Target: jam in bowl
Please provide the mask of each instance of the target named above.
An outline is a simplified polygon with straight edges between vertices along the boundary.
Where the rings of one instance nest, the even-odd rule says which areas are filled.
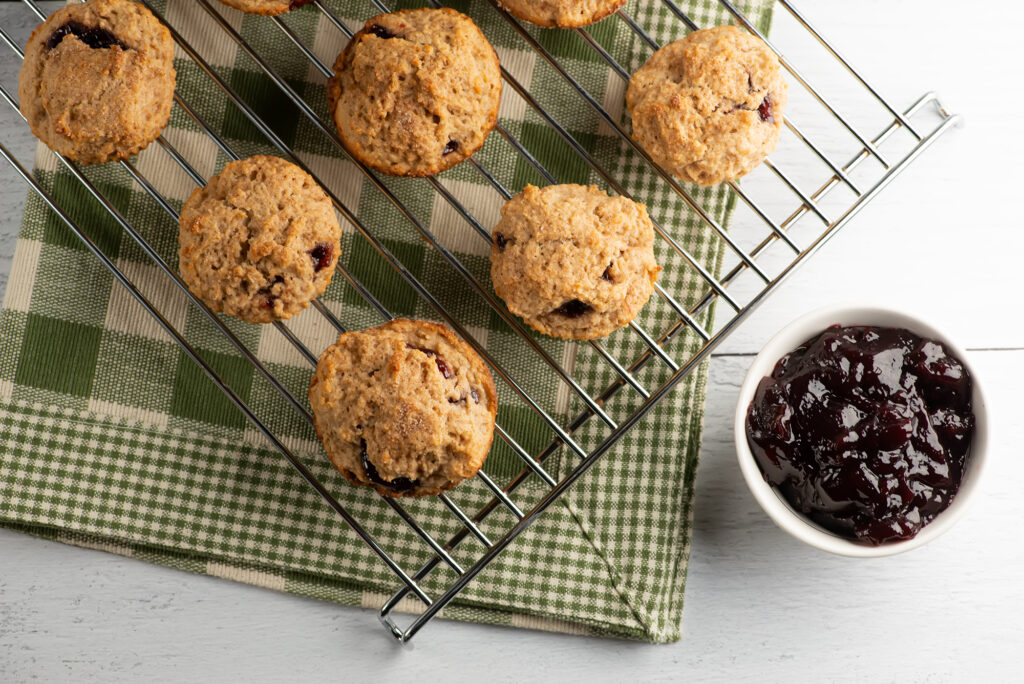
[[[975,486],[985,441],[984,406],[976,380],[960,352],[932,327],[892,311],[859,309],[816,312],[787,326],[758,356],[741,390],[736,419],[736,442],[743,473],[756,498],[777,523],[803,540],[830,551],[852,555],[884,555],[912,548],[939,534],[956,520]]]

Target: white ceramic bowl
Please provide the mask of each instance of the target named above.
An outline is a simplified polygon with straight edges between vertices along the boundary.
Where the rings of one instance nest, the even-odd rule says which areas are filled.
[[[755,359],[740,389],[734,420],[734,438],[740,467],[747,484],[758,503],[777,525],[798,539],[822,550],[851,557],[876,557],[896,554],[922,546],[947,531],[960,519],[977,495],[979,482],[987,457],[989,430],[985,400],[977,374],[964,353],[950,338],[932,325],[906,314],[884,308],[845,305],[824,308],[808,313],[787,325],[769,341]],[[848,325],[866,325],[907,328],[920,336],[940,341],[965,365],[973,380],[973,409],[976,421],[976,427],[961,486],[952,504],[927,525],[913,539],[873,546],[841,537],[817,525],[792,508],[765,480],[748,445],[745,426],[746,413],[761,379],[769,375],[781,357],[833,324]]]

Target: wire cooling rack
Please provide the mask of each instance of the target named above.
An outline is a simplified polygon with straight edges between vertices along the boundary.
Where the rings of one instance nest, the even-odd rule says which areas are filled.
[[[725,242],[726,259],[721,278],[682,247],[667,229],[656,222],[656,231],[702,280],[703,296],[687,307],[675,293],[658,286],[657,295],[673,310],[675,321],[665,329],[651,332],[634,322],[630,327],[646,348],[637,358],[618,359],[597,340],[588,344],[613,370],[617,380],[592,397],[562,365],[540,346],[472,274],[377,176],[353,159],[375,188],[501,317],[586,407],[564,426],[549,414],[486,350],[350,208],[331,193],[336,208],[430,307],[480,353],[503,382],[537,414],[551,432],[551,442],[537,453],[530,453],[499,424],[495,434],[524,464],[521,472],[506,482],[495,482],[482,470],[476,477],[494,496],[481,509],[467,513],[446,493],[435,498],[458,522],[458,532],[444,542],[436,539],[396,500],[380,497],[413,531],[429,550],[430,560],[415,570],[406,569],[312,473],[96,244],[2,143],[0,154],[247,418],[391,570],[400,584],[380,611],[380,618],[397,640],[407,642],[590,467],[609,450],[758,306],[776,286],[843,226],[960,117],[947,113],[934,93],[927,93],[901,111],[880,95],[788,0],[779,3],[810,39],[819,43],[829,65],[848,82],[877,109],[878,133],[870,137],[844,112],[851,89],[847,83],[839,95],[827,95],[771,44],[729,0],[719,1],[736,23],[765,39],[791,77],[791,103],[784,120],[788,131],[776,152],[759,170],[777,183],[774,189],[751,178],[727,185],[739,204],[734,229],[728,234],[694,195],[651,160],[616,119],[529,30],[491,0],[494,10],[565,82],[567,96],[576,97],[599,117],[702,222],[708,237]],[[60,160],[120,226],[226,338],[305,420],[312,420],[308,410],[213,312],[189,293],[181,279],[107,197],[72,161]],[[215,0],[195,0],[195,7],[245,52],[312,125],[341,149],[331,122],[322,120],[296,89],[253,49],[218,11]],[[282,155],[308,169],[265,120],[170,26],[175,41],[225,99],[233,103]],[[503,67],[503,80],[614,192],[629,196],[621,180],[611,173]],[[326,77],[331,70],[291,28],[286,16],[267,19]],[[438,178],[424,180],[488,242],[491,234]],[[496,131],[525,162],[551,184],[559,181],[518,138],[499,125]],[[239,159],[237,152],[177,94],[174,103],[193,120],[228,158]],[[575,31],[616,77],[628,82],[629,74],[587,29]],[[129,160],[120,165],[173,219],[176,209]],[[595,448],[585,450],[573,436],[595,416],[610,432]],[[641,399],[637,408],[618,421],[604,407],[627,386]],[[339,263],[339,270],[358,294],[385,319],[392,316],[375,295]],[[543,483],[543,494],[524,511],[510,496],[529,478]],[[162,137],[156,142],[198,186],[207,181],[172,144]],[[545,468],[546,461],[560,447],[575,455],[574,465],[557,479]],[[422,583],[440,564],[454,575],[442,594],[429,595]],[[643,26],[624,10],[607,20],[625,23],[652,51],[660,47]],[[655,387],[645,386],[638,373],[650,363],[664,364],[671,373]],[[673,0],[660,0],[680,26],[679,35],[700,28]],[[323,0],[312,0],[314,9],[347,38],[352,31]],[[481,523],[498,508],[511,514],[511,524],[488,536]],[[276,328],[313,366],[318,358],[286,325],[278,322]],[[410,595],[422,605],[404,627],[395,620],[396,606]],[[468,160],[503,199],[513,195],[477,158]],[[460,564],[451,553],[471,536],[478,545],[471,564]],[[340,332],[345,327],[323,303],[314,301],[313,308]],[[700,314],[717,302],[719,314],[708,330],[697,321]],[[23,57],[21,46],[1,27],[0,37],[18,57]],[[698,337],[696,348],[668,344],[684,334]],[[369,0],[366,16],[390,10],[381,0]],[[16,97],[0,85],[0,95],[17,112]],[[22,1],[41,21],[45,17],[33,0]],[[783,221],[772,219],[784,207]],[[800,119],[817,115],[810,125]]]

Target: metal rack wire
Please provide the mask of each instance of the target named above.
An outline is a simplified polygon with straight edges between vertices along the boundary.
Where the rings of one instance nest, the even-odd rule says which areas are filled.
[[[358,535],[401,582],[397,590],[380,610],[380,618],[397,640],[407,642],[587,470],[608,451],[758,306],[791,272],[843,226],[959,118],[947,112],[930,92],[902,111],[890,104],[841,56],[788,0],[779,3],[875,101],[890,120],[875,137],[868,137],[769,42],[789,74],[855,144],[855,155],[839,164],[798,122],[799,111],[786,113],[785,124],[795,144],[802,145],[826,170],[825,180],[811,193],[775,159],[766,160],[765,166],[796,201],[796,208],[780,222],[739,183],[728,183],[729,190],[768,233],[749,250],[721,226],[690,191],[652,161],[612,114],[522,25],[501,7],[498,0],[489,0],[494,9],[596,115],[702,221],[710,237],[723,242],[732,262],[720,278],[690,252],[653,216],[657,234],[703,282],[703,295],[687,307],[676,294],[659,286],[656,293],[676,318],[666,329],[650,332],[637,322],[629,327],[645,348],[636,358],[619,359],[598,340],[588,345],[614,372],[615,381],[592,396],[523,326],[472,273],[374,173],[350,157],[373,187],[464,280],[466,287],[485,302],[585,408],[565,425],[560,424],[417,278],[376,234],[322,182],[338,211],[396,271],[408,286],[485,359],[496,375],[550,429],[551,442],[537,453],[530,453],[499,423],[496,436],[522,461],[523,469],[506,483],[494,482],[482,469],[476,478],[492,493],[491,501],[473,513],[463,511],[447,493],[436,499],[458,522],[458,532],[444,542],[438,541],[395,499],[379,497],[429,548],[430,560],[413,572],[404,568],[233,390],[31,174],[1,143],[0,154],[245,416]],[[304,420],[312,421],[309,410],[203,302],[192,295],[174,270],[76,164],[62,157],[61,162],[144,252]],[[344,153],[332,123],[323,120],[295,88],[260,55],[207,0],[196,0],[196,6],[242,50],[318,132]],[[313,173],[264,119],[217,72],[174,28],[168,25],[179,48],[282,156]],[[586,165],[616,193],[629,197],[622,181],[614,176],[503,66],[503,80]],[[438,177],[424,179],[467,225],[489,244],[490,232]],[[512,132],[499,125],[496,132],[512,151],[550,184],[559,181]],[[325,77],[332,73],[282,17],[266,19]],[[174,103],[232,160],[240,154],[178,94]],[[177,210],[129,160],[119,165],[176,222]],[[628,81],[629,74],[586,28],[575,32],[621,80]],[[393,317],[379,299],[339,262],[339,271],[349,284],[384,320]],[[637,409],[616,421],[605,407],[627,386],[641,399]],[[593,417],[605,425],[608,433],[596,447],[586,450],[573,436]],[[510,496],[531,477],[543,483],[543,495],[524,511]],[[498,202],[514,195],[482,161],[471,157],[468,162],[494,190]],[[199,186],[207,181],[169,141],[162,137],[156,143]],[[430,596],[422,582],[442,564],[455,576],[440,595]],[[544,467],[550,456],[563,447],[578,460],[558,479]],[[407,626],[395,621],[396,606],[411,593],[423,608]],[[481,523],[498,508],[511,514],[512,524],[501,529],[501,537],[486,534]],[[652,51],[660,46],[626,10],[608,20],[624,22]],[[286,324],[278,322],[275,327],[313,367],[317,357]],[[664,364],[670,375],[655,387],[645,386],[638,373],[652,362]],[[902,130],[912,138],[910,148],[893,160],[880,146]],[[324,0],[312,0],[314,9],[347,38],[352,32]],[[469,536],[480,544],[471,566],[459,563],[452,553]],[[673,0],[660,0],[686,31],[700,28]],[[821,222],[805,242],[797,238],[793,226],[806,215]],[[737,23],[756,34],[761,34],[729,0],[718,0]],[[697,352],[681,354],[669,343],[684,335],[696,336]],[[789,254],[774,270],[766,266],[763,255],[780,244]],[[854,179],[854,172],[872,158],[882,172],[866,181]],[[697,320],[716,301],[725,308],[709,330]],[[837,208],[825,207],[824,200],[840,186],[853,198]],[[314,302],[314,309],[340,332],[346,328],[322,302]],[[730,288],[747,273],[757,284],[745,297]],[[911,121],[929,110],[938,121],[925,129]],[[0,38],[20,58],[21,46],[1,27]],[[0,85],[0,96],[17,112],[17,99]],[[45,17],[33,0],[22,1],[41,20]],[[390,10],[381,0],[369,0],[380,13]],[[141,1],[164,20],[148,0]]]

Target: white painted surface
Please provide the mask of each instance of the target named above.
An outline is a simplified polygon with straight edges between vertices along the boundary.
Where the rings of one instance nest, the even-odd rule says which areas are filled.
[[[800,3],[882,90],[904,103],[927,88],[939,89],[949,107],[966,115],[969,124],[943,140],[751,317],[713,358],[703,459],[697,483],[696,526],[681,643],[656,646],[436,621],[408,649],[394,646],[369,611],[330,605],[224,581],[158,568],[133,560],[0,532],[0,681],[227,680],[292,681],[316,677],[338,681],[446,676],[453,681],[581,680],[600,681],[707,680],[968,681],[1021,680],[1019,648],[1024,644],[1024,557],[1020,529],[1024,424],[1019,409],[1024,361],[1024,326],[1020,319],[1022,223],[1018,209],[1024,148],[1019,40],[1024,24],[1024,10],[1010,3],[981,5],[967,16],[964,4],[945,0],[821,0]],[[730,424],[737,389],[752,355],[783,323],[816,306],[850,298],[879,300],[935,320],[968,349],[989,394],[994,432],[985,496],[956,528],[929,546],[893,558],[859,560],[831,557],[800,544],[772,526],[747,492],[734,461]],[[0,171],[0,275],[8,272],[24,186],[3,166]],[[32,143],[7,112],[0,113],[3,144],[30,151]],[[0,76],[7,84],[16,70],[0,58]],[[5,5],[0,12],[5,28],[13,11]]]

